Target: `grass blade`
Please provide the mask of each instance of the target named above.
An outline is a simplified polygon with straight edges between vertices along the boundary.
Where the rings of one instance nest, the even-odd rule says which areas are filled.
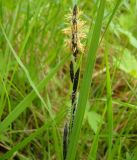
[[[113,10],[113,11],[109,19],[104,32],[101,38],[100,42],[100,44],[102,40],[111,22],[117,10],[120,5],[122,0],[117,0],[115,7]]]
[[[49,113],[51,115],[50,111],[47,107],[45,103],[45,102],[41,96],[34,83],[32,80],[28,71],[24,64],[23,64],[21,60],[13,48],[4,30],[2,26],[3,25],[0,25],[1,27],[2,32],[9,46],[9,47],[11,50],[16,60],[22,69],[25,73],[28,80],[33,89],[36,93],[39,98]]]
[[[9,151],[2,156],[1,155],[0,160],[4,160],[8,159],[12,156],[13,156],[14,153],[22,149],[35,138],[38,136],[49,127],[53,125],[52,124],[55,122],[51,120],[49,121],[40,128],[39,128],[33,133],[32,133],[26,138],[15,146]],[[56,117],[54,119],[56,122],[56,124],[60,123],[62,120],[64,116],[64,110],[62,110],[62,111],[58,113]]]
[[[99,126],[96,134],[93,141],[91,150],[90,151],[88,158],[88,160],[96,160],[97,158],[96,159],[97,155],[97,151],[98,145],[99,136],[103,122],[106,112],[107,108],[107,106],[105,106],[102,116],[102,119]]]
[[[34,90],[26,96],[16,107],[4,120],[0,123],[0,133],[4,131],[19,115],[28,107],[29,107],[29,106],[34,98],[37,96]],[[53,69],[52,69],[50,73],[39,83],[37,87],[36,87],[39,92],[47,85],[50,80],[57,72],[64,63],[68,60],[69,56],[68,55]]]
[[[101,128],[102,124],[101,123],[98,129],[98,131],[94,138],[92,146],[90,151],[89,158],[87,159],[92,160],[96,160],[97,151],[98,145],[99,135]],[[116,4],[110,17],[107,24],[104,32],[101,38],[100,42],[100,44],[102,40],[111,22],[120,4],[122,0],[117,0]]]
[[[111,153],[112,148],[113,132],[113,113],[112,98],[111,84],[110,75],[109,69],[108,58],[108,54],[106,50],[105,54],[106,66],[106,81],[107,97],[107,109],[108,125],[108,160],[109,160],[113,159]]]

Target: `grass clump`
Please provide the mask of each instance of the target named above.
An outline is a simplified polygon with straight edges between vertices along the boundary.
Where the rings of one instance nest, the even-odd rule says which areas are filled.
[[[13,159],[27,159],[72,160],[76,159],[89,160],[125,160],[136,159],[137,155],[136,146],[136,104],[136,51],[137,33],[135,24],[136,18],[136,1],[107,1],[103,0],[93,1],[62,1],[37,0],[33,1],[27,0],[23,1],[13,0],[6,1],[0,0],[0,101],[0,160]],[[63,153],[63,131],[64,133],[64,156]],[[70,23],[66,24],[65,14]],[[68,16],[69,8],[73,8]],[[63,29],[67,36],[62,33]],[[69,25],[69,28],[64,28]]]

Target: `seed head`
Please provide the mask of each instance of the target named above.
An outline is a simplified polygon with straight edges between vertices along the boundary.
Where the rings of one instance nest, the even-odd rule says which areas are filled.
[[[65,16],[65,18],[67,21],[66,25],[68,26],[64,29],[63,28],[63,33],[68,37],[65,40],[65,44],[71,49],[74,55],[78,53],[79,52],[80,52],[84,53],[85,49],[85,47],[83,43],[86,38],[86,31],[87,29],[85,21],[83,21],[81,17],[83,13],[79,9],[76,5],[75,5],[73,9],[74,10],[70,10],[70,13]]]

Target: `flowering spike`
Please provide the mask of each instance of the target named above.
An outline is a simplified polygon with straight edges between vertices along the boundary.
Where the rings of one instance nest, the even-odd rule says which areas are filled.
[[[81,12],[77,6],[76,4],[73,9],[74,10],[70,10],[71,13],[67,14],[65,17],[65,18],[67,21],[66,25],[69,26],[64,29],[63,28],[63,32],[67,37],[65,41],[65,43],[72,51],[75,57],[78,52],[82,52],[82,54],[85,50],[84,44],[82,44],[84,39],[86,39],[86,28],[85,21],[84,21],[81,19],[82,11]]]

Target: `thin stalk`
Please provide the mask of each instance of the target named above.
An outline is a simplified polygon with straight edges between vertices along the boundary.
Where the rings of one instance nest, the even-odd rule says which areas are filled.
[[[93,33],[92,38],[90,45],[90,47],[88,53],[87,61],[84,74],[83,79],[81,86],[80,91],[77,108],[76,115],[75,113],[74,125],[72,129],[72,131],[70,135],[70,142],[68,146],[67,158],[65,159],[70,160],[74,160],[76,156],[76,152],[81,129],[83,120],[86,107],[88,97],[90,88],[91,80],[92,75],[95,62],[96,57],[96,53],[99,45],[99,41],[101,29],[103,18],[105,7],[105,0],[101,0],[100,3],[96,20]]]
[[[70,76],[73,87],[72,91],[71,100],[71,106],[72,114],[71,112],[72,117],[70,119],[69,126],[66,122],[64,129],[63,138],[63,156],[64,160],[66,159],[67,152],[67,148],[69,141],[69,136],[73,127],[74,120],[76,108],[76,97],[78,85],[80,69],[80,65],[78,68],[75,68],[77,61],[77,54],[79,53],[78,44],[77,45],[78,41],[78,29],[77,31],[78,27],[77,25],[78,13],[78,9],[76,3],[73,8],[72,14],[71,25],[71,32],[72,30],[71,37],[71,50],[73,55],[72,59],[70,63]]]
[[[106,66],[106,81],[107,97],[107,109],[108,125],[108,160],[114,159],[113,158],[111,152],[113,151],[111,151],[112,149],[113,133],[113,112],[112,97],[111,85],[110,74],[109,70],[108,57],[108,53],[106,50],[105,54]]]

